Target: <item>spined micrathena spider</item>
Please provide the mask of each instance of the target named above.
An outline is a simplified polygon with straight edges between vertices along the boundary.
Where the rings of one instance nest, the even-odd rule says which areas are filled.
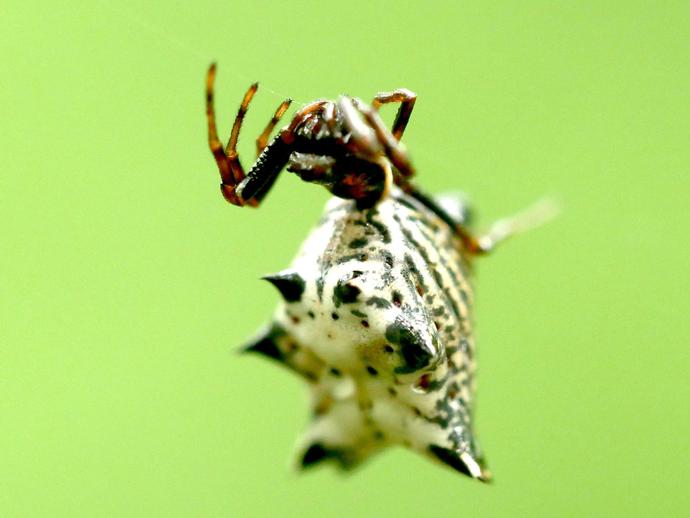
[[[268,138],[291,103],[289,99],[282,102],[256,142],[258,158],[246,174],[236,150],[241,124],[258,85],[254,83],[246,92],[234,122],[228,144],[224,148],[217,135],[213,99],[215,64],[207,74],[207,109],[209,144],[221,174],[221,191],[228,203],[258,207],[284,168],[305,180],[325,186],[333,195],[317,228],[310,234],[290,268],[264,277],[278,289],[283,299],[268,325],[244,350],[261,353],[279,361],[306,380],[311,390],[313,418],[298,448],[298,464],[304,468],[328,460],[348,470],[389,445],[402,444],[478,480],[488,481],[490,477],[473,432],[472,412],[474,397],[475,345],[472,316],[474,294],[471,283],[472,260],[525,225],[525,217],[498,221],[484,237],[475,238],[468,229],[469,209],[459,197],[433,198],[422,193],[412,182],[415,170],[401,140],[417,96],[405,88],[376,95],[370,105],[354,97],[342,96],[336,101],[318,100],[301,108],[270,142]],[[386,129],[377,110],[391,102],[400,104],[391,130]]]

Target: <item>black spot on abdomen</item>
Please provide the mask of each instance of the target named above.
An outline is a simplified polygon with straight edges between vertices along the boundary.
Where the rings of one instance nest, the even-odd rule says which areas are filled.
[[[388,341],[400,347],[400,353],[404,361],[404,365],[396,368],[394,372],[403,374],[418,371],[428,366],[433,356],[427,347],[422,337],[403,320],[399,318],[392,324],[387,327],[385,335]]]
[[[360,293],[360,289],[357,287],[346,282],[338,282],[333,291],[333,300],[335,307],[339,307],[342,304],[354,303]]]

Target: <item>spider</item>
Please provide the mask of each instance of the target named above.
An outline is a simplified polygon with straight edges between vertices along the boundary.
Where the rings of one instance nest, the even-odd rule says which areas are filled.
[[[244,350],[262,354],[280,362],[309,382],[312,395],[313,419],[298,449],[298,464],[304,468],[326,461],[335,461],[342,469],[350,469],[389,445],[402,444],[483,482],[491,478],[473,433],[474,365],[472,256],[490,251],[496,243],[535,223],[534,213],[497,221],[486,234],[476,239],[467,230],[468,208],[459,197],[433,198],[422,193],[412,182],[415,171],[401,141],[417,97],[406,88],[378,94],[369,105],[354,97],[340,96],[337,101],[317,100],[298,110],[291,121],[269,142],[270,136],[290,105],[290,98],[282,102],[256,141],[257,159],[245,175],[236,148],[242,122],[259,85],[253,84],[246,92],[234,122],[228,144],[224,149],[217,135],[213,91],[216,67],[212,65],[207,74],[206,103],[210,147],[221,174],[221,192],[227,201],[238,206],[259,206],[284,167],[307,182],[322,184],[334,195],[318,225],[310,234],[289,269],[263,277],[277,288],[283,300],[265,328]],[[378,114],[380,106],[391,103],[400,104],[391,130],[386,128]]]

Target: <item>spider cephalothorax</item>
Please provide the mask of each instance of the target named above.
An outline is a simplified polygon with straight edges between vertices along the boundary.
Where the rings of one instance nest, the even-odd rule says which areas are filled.
[[[331,199],[319,224],[309,236],[289,269],[264,277],[278,289],[283,299],[264,331],[245,348],[278,360],[310,383],[313,419],[298,449],[298,463],[305,468],[326,460],[349,469],[389,445],[402,444],[483,482],[489,479],[473,430],[474,373],[473,292],[471,281],[473,256],[489,251],[497,242],[526,226],[526,218],[498,221],[485,236],[476,239],[468,230],[467,206],[458,198],[436,199],[421,193],[410,181],[414,171],[400,140],[417,97],[405,88],[377,95],[370,106],[353,97],[342,96],[336,101],[318,100],[300,109],[269,143],[269,136],[291,101],[283,101],[257,141],[257,160],[245,176],[236,151],[240,125],[258,85],[252,85],[243,98],[225,151],[217,136],[213,106],[214,65],[207,75],[207,111],[210,146],[221,173],[221,190],[226,200],[236,205],[258,206],[284,167],[306,181],[322,184],[338,197]],[[391,131],[384,126],[376,111],[383,103],[401,103]]]

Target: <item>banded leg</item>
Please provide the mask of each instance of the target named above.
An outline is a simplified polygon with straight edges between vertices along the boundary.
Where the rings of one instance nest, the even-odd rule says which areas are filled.
[[[377,111],[381,105],[389,103],[401,103],[395,118],[391,132],[394,138],[399,141],[401,138],[409,121],[416,99],[416,94],[406,89],[402,88],[389,92],[382,92],[377,94],[374,98],[371,104],[372,108]]]
[[[234,122],[230,138],[224,151],[217,132],[214,103],[214,85],[216,68],[215,63],[210,66],[207,74],[206,93],[206,109],[208,128],[208,142],[218,166],[221,177],[221,191],[226,201],[239,206],[247,205],[257,206],[256,202],[252,200],[246,200],[236,194],[235,190],[238,184],[244,179],[245,175],[236,150],[236,146],[242,122],[248,106],[258,87],[256,83],[250,86],[244,97]]]
[[[281,103],[262,133],[256,140],[257,158],[266,147],[268,143],[269,136],[275,127],[289,107],[293,100],[288,98]]]

